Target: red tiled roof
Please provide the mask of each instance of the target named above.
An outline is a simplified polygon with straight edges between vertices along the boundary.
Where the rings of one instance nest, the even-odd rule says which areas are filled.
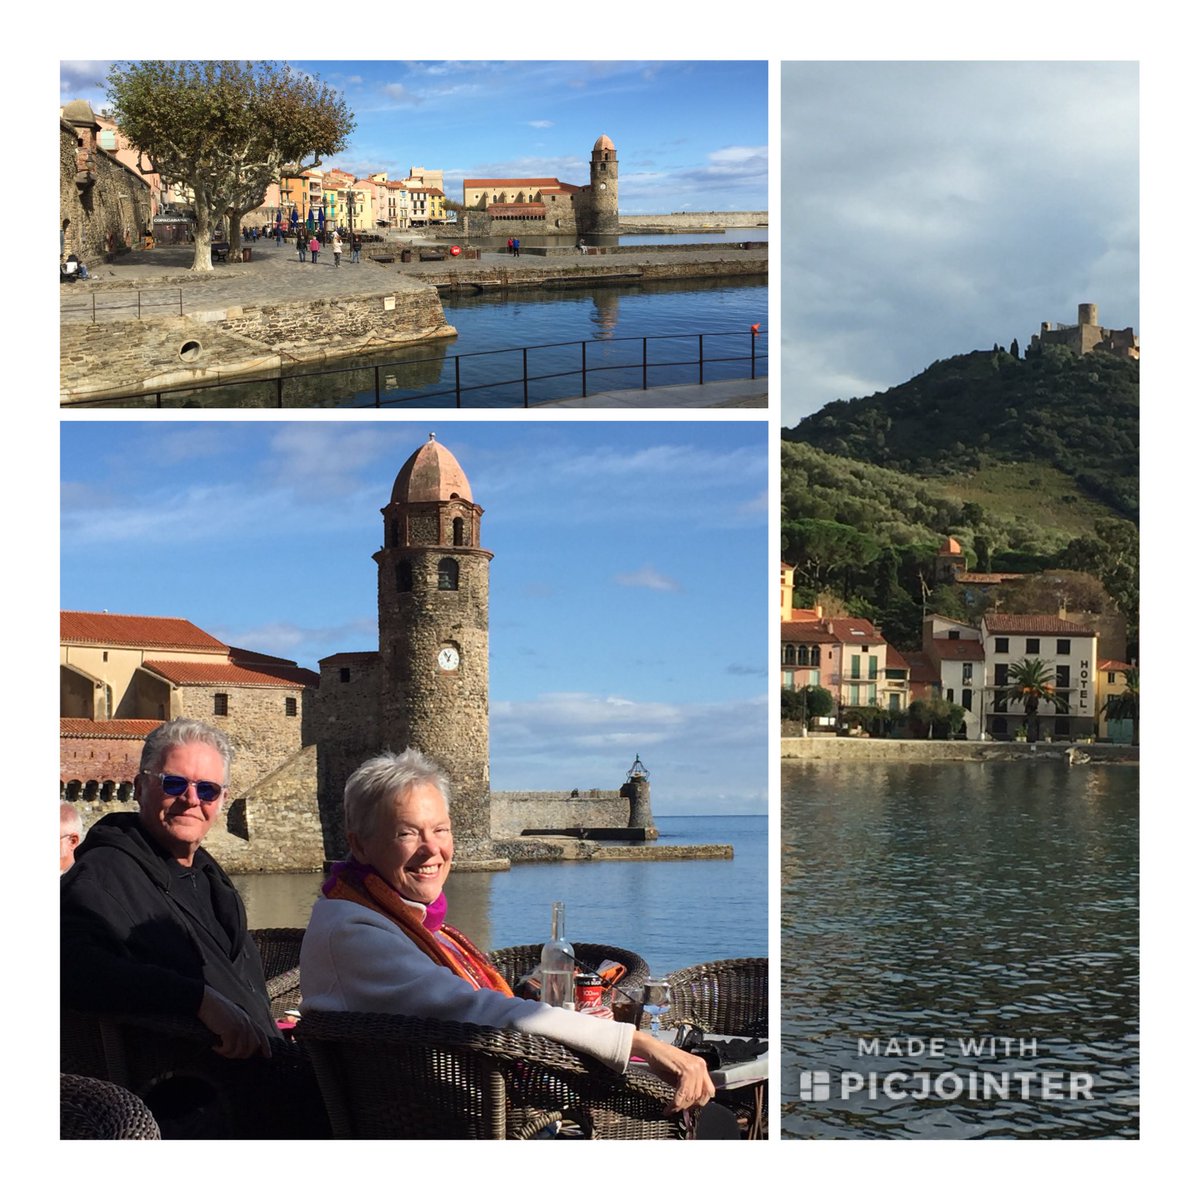
[[[783,641],[801,641],[811,643],[835,643],[839,640],[832,634],[825,630],[823,623],[808,621],[783,621],[781,625],[781,637]]]
[[[983,620],[989,634],[1058,634],[1078,636],[1095,636],[1095,629],[1064,620],[1055,615],[1047,614],[1023,614],[989,613],[984,616]]]
[[[60,613],[60,637],[63,642],[181,649],[226,652],[228,647],[190,622],[181,618],[135,616],[115,614],[64,611]]]
[[[962,551],[961,544],[953,537],[947,536],[938,553],[944,555],[961,555]]]
[[[929,641],[926,650],[930,658],[937,661],[983,661],[985,657],[984,647],[982,641],[942,638],[936,638]]]
[[[563,186],[556,178],[546,177],[542,178],[492,178],[464,179],[463,184],[465,188],[509,188],[518,187],[524,189],[535,188],[557,188]]]
[[[1112,671],[1121,671],[1133,669],[1132,664],[1119,660],[1106,659],[1099,662],[1097,666],[1097,670]]]
[[[157,673],[175,685],[225,684],[246,686],[293,687],[316,686],[319,680],[316,673],[300,667],[254,670],[231,663],[208,663],[162,660],[147,660],[142,666]]]
[[[130,739],[143,739],[163,722],[157,719],[129,719],[100,721],[83,718],[72,718],[60,717],[60,737],[96,737]]]
[[[955,577],[954,582],[961,584],[996,585],[1006,582],[1025,578],[1021,573],[975,572],[960,572]]]
[[[910,670],[910,683],[916,684],[923,683],[933,684],[940,683],[940,673],[933,663],[928,655],[922,652],[908,652],[906,656]]]
[[[839,641],[846,644],[860,644],[877,643],[885,641],[882,634],[878,632],[870,621],[857,618],[832,618],[833,632]]]
[[[894,647],[890,643],[886,645],[886,654],[885,665],[886,669],[907,669],[909,664],[905,655]]]

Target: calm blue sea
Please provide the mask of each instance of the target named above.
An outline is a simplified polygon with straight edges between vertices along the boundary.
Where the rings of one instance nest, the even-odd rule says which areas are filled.
[[[639,863],[630,861],[520,865],[507,872],[452,875],[447,886],[450,920],[484,948],[543,941],[549,936],[551,902],[562,899],[566,904],[568,938],[582,942],[600,942],[629,948],[644,956],[653,970],[664,973],[711,959],[768,954],[768,817],[658,817],[661,845],[721,843],[734,846],[734,859]],[[246,903],[251,927],[305,926],[320,884],[318,875],[239,875],[233,878]]]

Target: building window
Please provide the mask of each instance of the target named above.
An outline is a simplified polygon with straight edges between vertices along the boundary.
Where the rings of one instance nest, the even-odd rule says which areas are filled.
[[[1110,684],[1116,684],[1116,672],[1107,672],[1107,682]]]
[[[459,584],[459,564],[452,558],[443,558],[438,564],[438,590],[458,590]]]
[[[228,694],[224,693],[214,693],[214,715],[219,716],[228,716]]]
[[[960,640],[960,631],[956,630],[949,631],[947,636],[949,640]]]
[[[945,692],[945,699],[950,703],[954,702],[954,688],[947,688]]]
[[[350,667],[341,667],[339,670],[339,680],[343,683],[349,683],[351,676]]]
[[[1027,638],[1025,644],[1025,650],[1026,654],[1038,654],[1040,651],[1040,639],[1036,638]]]
[[[783,661],[785,665],[794,665],[796,661],[795,648],[789,644],[784,650],[784,656]]]
[[[1007,687],[1008,678],[1008,664],[997,664],[995,670],[995,683],[997,687]]]
[[[973,703],[973,691],[967,687],[962,690],[961,701],[962,707],[968,711],[972,711]]]
[[[860,702],[860,692],[859,685],[855,684],[850,686],[850,698],[849,702],[851,706],[858,706]]]
[[[394,547],[399,545],[399,522],[395,519],[391,519],[388,524],[388,546]]]
[[[1009,650],[1009,639],[1006,637],[997,637],[995,640],[995,649],[997,653],[1007,653]]]
[[[851,678],[856,679],[861,678],[861,655],[851,655]]]
[[[106,663],[108,662],[108,651],[102,651],[102,661]]]
[[[463,517],[456,517],[453,521],[453,545],[458,546],[462,546],[466,545],[465,534],[465,523]]]
[[[285,698],[285,716],[290,717],[296,717],[298,711],[297,698],[289,696]]]
[[[1064,690],[1070,687],[1070,665],[1058,665],[1056,668],[1056,688],[1059,690]]]
[[[879,675],[878,666],[878,658],[875,654],[868,657],[868,679],[877,679]]]
[[[1054,734],[1057,736],[1068,736],[1070,733],[1070,720],[1066,717],[1056,717],[1054,724]]]
[[[1071,654],[1071,642],[1069,638],[1067,639],[1057,639],[1056,649],[1057,655],[1068,656]]]
[[[403,559],[396,564],[395,576],[396,580],[396,591],[401,592],[411,592],[413,585],[413,574],[411,560]]]
[[[972,682],[973,676],[973,664],[968,662],[962,664],[962,683],[965,684]]]

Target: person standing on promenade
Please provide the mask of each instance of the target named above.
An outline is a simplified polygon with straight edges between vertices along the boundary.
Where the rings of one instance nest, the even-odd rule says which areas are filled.
[[[513,253],[514,257],[519,257],[520,253],[520,242],[519,238],[513,237]]]
[[[299,259],[300,262],[306,262],[307,238],[307,233],[302,227],[297,237],[297,244]]]
[[[351,261],[358,264],[361,260],[362,239],[357,233],[353,235],[351,242]]]
[[[320,248],[320,244],[314,232],[309,242],[309,248],[312,263],[316,264],[318,260],[318,255]]]
[[[514,252],[514,239],[510,236],[507,240],[507,250],[510,256],[512,256]]]
[[[340,261],[342,253],[342,242],[340,236],[336,230],[332,237],[330,248],[333,254],[335,268],[340,267]]]

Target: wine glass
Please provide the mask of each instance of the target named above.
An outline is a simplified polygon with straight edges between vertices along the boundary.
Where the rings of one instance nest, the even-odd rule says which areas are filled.
[[[650,1032],[656,1035],[660,1030],[660,1018],[669,1011],[671,1002],[671,992],[669,983],[664,979],[648,979],[644,985],[643,990],[643,1010],[651,1016]]]

